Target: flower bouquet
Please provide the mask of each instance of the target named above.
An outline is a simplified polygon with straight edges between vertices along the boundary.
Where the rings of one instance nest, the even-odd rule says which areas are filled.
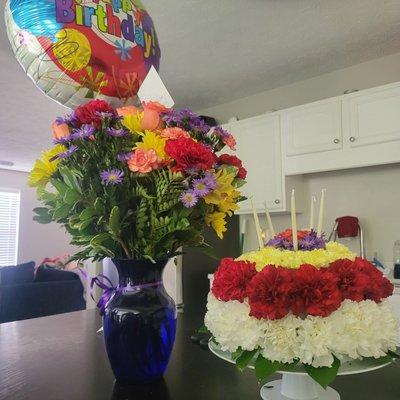
[[[189,110],[175,111],[155,102],[145,103],[141,109],[131,106],[115,109],[103,100],[95,100],[77,108],[72,114],[57,119],[53,125],[55,147],[45,153],[35,164],[29,178],[29,184],[37,188],[38,197],[45,206],[35,209],[35,220],[42,223],[57,222],[64,226],[72,238],[71,243],[82,248],[71,258],[78,260],[112,258],[120,274],[119,288],[109,288],[104,281],[96,280],[105,290],[100,303],[108,353],[116,377],[136,382],[147,382],[160,376],[165,370],[174,340],[176,317],[174,304],[163,288],[161,273],[168,259],[180,253],[181,246],[196,246],[208,250],[202,234],[206,225],[212,226],[221,239],[226,229],[226,220],[238,207],[238,203],[242,198],[238,188],[245,183],[246,172],[238,158],[227,154],[217,155],[226,146],[234,149],[235,141],[232,135],[220,127],[211,128],[199,117]],[[147,356],[151,347],[153,356]],[[121,318],[121,314],[127,314],[127,318]]]
[[[382,365],[399,356],[395,353],[397,341],[397,321],[386,299],[393,293],[393,286],[381,272],[366,260],[356,256],[340,243],[328,242],[313,230],[297,231],[298,251],[293,251],[292,229],[274,236],[263,249],[245,254],[236,260],[224,258],[214,276],[208,300],[208,310],[204,321],[220,350],[229,352],[239,368],[243,369],[250,364],[254,365],[257,378],[261,380],[278,371],[305,373],[325,388],[337,375],[340,367],[359,361],[367,362],[372,360]],[[288,397],[298,398],[287,386],[281,392]]]

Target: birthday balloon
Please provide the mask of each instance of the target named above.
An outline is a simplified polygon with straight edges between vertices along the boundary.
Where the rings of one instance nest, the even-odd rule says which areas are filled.
[[[92,98],[102,98],[117,106],[135,97],[140,86],[152,66],[159,70],[160,50],[153,22],[140,0],[7,0],[5,10],[5,18],[8,36],[16,58],[28,75],[45,94],[67,107],[74,108]]]

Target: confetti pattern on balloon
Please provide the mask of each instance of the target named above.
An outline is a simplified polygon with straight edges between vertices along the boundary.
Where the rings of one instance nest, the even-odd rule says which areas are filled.
[[[140,0],[6,0],[5,15],[8,36],[17,59],[26,72],[41,90],[56,101],[69,107],[74,108],[87,101],[88,98],[103,98],[117,106],[135,97],[140,86],[152,66],[159,70],[161,53],[153,21]]]
[[[85,35],[74,29],[63,29],[56,33],[57,41],[53,44],[52,49],[55,56],[64,68],[69,71],[76,71],[80,70],[88,65],[91,55],[91,49],[90,44]]]

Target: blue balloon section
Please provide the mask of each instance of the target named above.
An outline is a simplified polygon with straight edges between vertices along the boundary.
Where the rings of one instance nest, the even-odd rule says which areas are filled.
[[[55,34],[62,28],[62,24],[56,23],[56,12],[54,0],[37,0],[33,1],[29,0],[10,0],[10,8],[14,21],[18,26],[19,28],[27,31],[35,36],[44,36],[50,38],[54,38]]]

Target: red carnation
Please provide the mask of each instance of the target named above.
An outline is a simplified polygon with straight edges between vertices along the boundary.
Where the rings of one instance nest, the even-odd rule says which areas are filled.
[[[239,158],[233,155],[225,154],[224,154],[218,157],[218,163],[222,165],[224,164],[226,165],[230,165],[235,167],[238,168],[238,172],[237,177],[240,179],[246,179],[247,175],[247,170],[243,167],[242,162]]]
[[[378,303],[383,299],[388,297],[393,294],[394,287],[392,283],[373,265],[368,261],[362,258],[358,257],[354,260],[354,265],[360,272],[360,273],[364,274],[369,278],[369,282],[364,291],[364,299],[369,299],[374,301]]]
[[[364,294],[370,280],[367,274],[363,273],[354,263],[353,261],[346,259],[340,259],[330,264],[329,268],[326,270],[338,277],[338,287],[341,293],[343,300],[347,299],[358,302],[364,300]]]
[[[93,124],[98,129],[101,125],[101,119],[102,121],[101,113],[110,113],[114,114],[115,113],[113,109],[106,101],[102,100],[93,100],[78,107],[75,111],[75,115],[78,120],[81,124]]]
[[[293,283],[292,276],[292,271],[281,267],[270,266],[266,266],[261,272],[257,273],[249,283],[247,292],[248,294],[250,309],[250,315],[259,319],[263,318],[275,320],[285,317],[290,312],[290,294],[292,290]]]
[[[207,170],[211,169],[215,162],[215,156],[211,149],[199,142],[197,142],[190,138],[179,138],[181,139],[167,141],[165,148],[166,152],[175,162],[174,170],[182,172],[192,171]]]
[[[212,293],[219,299],[223,301],[236,300],[242,302],[246,296],[247,285],[256,273],[255,266],[256,264],[244,261],[236,261],[231,258],[225,258],[221,260],[219,268],[215,273],[212,288]]]
[[[292,311],[297,316],[306,314],[316,316],[326,317],[341,306],[342,297],[337,285],[338,279],[335,275],[329,272],[323,272],[311,265],[304,264],[295,273],[293,280]]]

